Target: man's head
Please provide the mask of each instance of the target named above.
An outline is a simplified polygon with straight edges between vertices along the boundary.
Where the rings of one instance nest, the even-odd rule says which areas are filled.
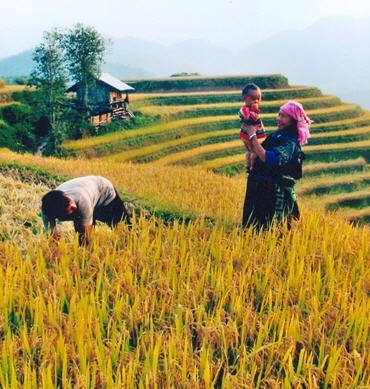
[[[52,190],[43,196],[42,201],[42,206],[41,208],[43,213],[50,218],[55,218],[62,219],[67,217],[73,214],[77,210],[77,206],[74,200],[70,197],[66,195],[63,191],[57,190]]]
[[[261,99],[261,91],[259,87],[255,84],[253,83],[249,83],[243,88],[242,93],[242,97],[245,104],[249,106],[254,105],[255,105],[259,106]]]

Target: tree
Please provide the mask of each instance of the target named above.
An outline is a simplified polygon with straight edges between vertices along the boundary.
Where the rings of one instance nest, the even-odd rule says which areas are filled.
[[[52,127],[55,127],[57,116],[57,106],[58,100],[63,100],[65,95],[65,86],[67,81],[67,77],[65,68],[62,43],[63,35],[57,30],[55,29],[50,32],[44,32],[43,41],[40,45],[36,47],[33,53],[33,59],[36,64],[35,70],[31,73],[31,83],[43,92],[42,93],[45,112]]]
[[[106,45],[107,43],[102,36],[98,33],[96,29],[92,27],[86,27],[79,23],[78,23],[65,35],[64,40],[65,53],[68,69],[73,80],[80,85],[82,92],[81,96],[78,97],[83,107],[87,110],[88,106],[88,87],[93,85],[95,81],[100,75],[100,66],[103,61],[103,57],[106,50]]]

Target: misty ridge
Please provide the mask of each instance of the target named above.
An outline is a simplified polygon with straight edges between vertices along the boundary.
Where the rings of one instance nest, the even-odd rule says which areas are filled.
[[[289,30],[279,33],[259,42],[248,46],[248,41],[240,37],[240,50],[233,50],[199,39],[188,40],[170,45],[165,45],[151,41],[131,37],[111,38],[113,43],[108,50],[102,70],[122,79],[149,77],[166,77],[177,72],[196,72],[203,75],[242,74],[259,74],[280,73],[288,77],[290,84],[299,85],[314,85],[320,87],[323,92],[338,95],[342,100],[357,103],[370,110],[370,20],[359,20],[342,17],[330,17],[319,21],[303,30]],[[0,61],[0,76],[14,76],[28,74],[32,68],[32,50]]]

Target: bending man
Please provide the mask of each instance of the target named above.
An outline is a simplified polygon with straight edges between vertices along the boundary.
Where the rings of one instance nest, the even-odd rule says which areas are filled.
[[[92,227],[97,220],[101,221],[113,227],[123,220],[130,226],[130,219],[124,204],[113,185],[108,179],[100,176],[86,176],[73,179],[65,182],[43,196],[42,201],[41,214],[46,232],[51,231],[55,241],[59,240],[56,228],[56,218],[60,221],[73,221],[75,230],[79,235],[79,244],[88,244],[92,231]]]

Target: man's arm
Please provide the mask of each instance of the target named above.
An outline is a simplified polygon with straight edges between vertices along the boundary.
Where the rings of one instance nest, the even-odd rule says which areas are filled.
[[[92,225],[82,225],[78,222],[74,222],[74,227],[76,232],[78,232],[79,238],[79,244],[82,245],[88,245],[91,238],[92,232]]]
[[[54,241],[57,242],[59,238],[56,227],[56,223],[55,219],[52,219],[50,218],[42,212],[41,211],[41,215],[44,227],[46,234],[51,233],[52,236]]]

